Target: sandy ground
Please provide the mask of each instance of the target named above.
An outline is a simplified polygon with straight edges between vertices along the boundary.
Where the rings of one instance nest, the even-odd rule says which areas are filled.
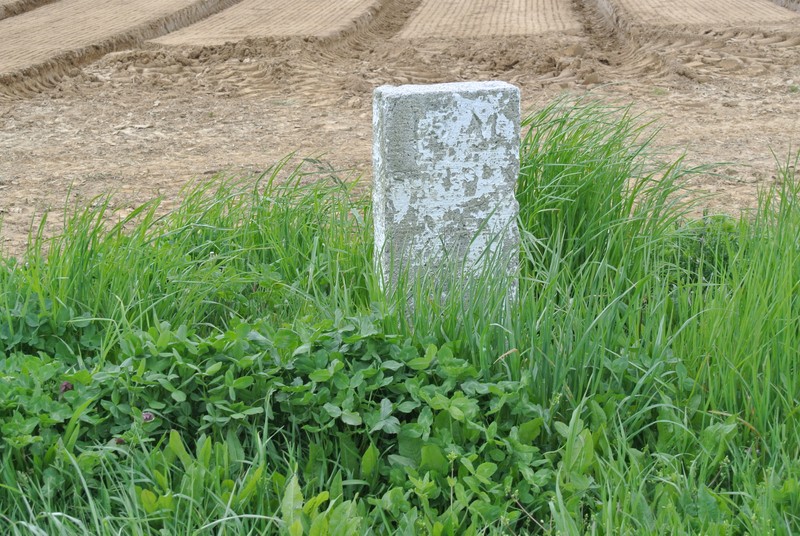
[[[32,224],[47,210],[55,231],[65,202],[87,203],[100,194],[114,193],[113,209],[123,216],[137,204],[160,194],[174,203],[184,185],[198,178],[262,172],[287,154],[319,158],[367,188],[370,175],[372,91],[377,85],[496,79],[520,85],[525,109],[535,109],[566,93],[628,105],[663,128],[656,142],[669,158],[687,152],[687,162],[712,166],[692,181],[697,192],[717,194],[704,202],[712,209],[734,212],[754,205],[758,190],[775,180],[776,163],[800,149],[800,16],[796,0],[351,0],[344,1],[206,0],[199,2],[86,0],[0,0],[0,218],[0,249],[20,253]],[[11,5],[15,11],[3,19],[3,7]],[[271,26],[279,15],[284,22]]]
[[[789,11],[768,0],[731,0],[719,1],[697,0],[674,0],[670,2],[655,0],[617,0],[608,2],[608,4],[617,4],[624,17],[634,23],[642,23],[655,26],[667,26],[672,25],[684,28],[702,26],[713,27],[739,25],[749,25],[755,23],[797,23],[796,16]]]
[[[550,32],[570,33],[574,34],[580,32],[580,24],[569,2],[557,0],[474,0],[466,2],[462,0],[423,0],[420,6],[411,17],[399,35],[400,39],[409,39],[433,37],[440,38],[462,38],[491,37],[497,35],[538,35]]]
[[[238,4],[204,21],[184,28],[157,39],[153,42],[167,45],[190,46],[222,45],[228,42],[240,41],[243,37],[258,38],[304,36],[332,37],[357,25],[360,20],[368,22],[380,6],[378,0],[341,0],[322,2],[318,0],[273,0],[269,2],[262,0],[243,0]]]
[[[62,0],[0,21],[1,50],[0,57],[0,76],[7,75],[0,80],[12,85],[12,74],[23,85],[26,77],[43,76],[47,78],[52,74],[94,58],[111,49],[134,44],[144,39],[160,35],[182,26],[201,20],[229,3],[216,0],[115,0]]]

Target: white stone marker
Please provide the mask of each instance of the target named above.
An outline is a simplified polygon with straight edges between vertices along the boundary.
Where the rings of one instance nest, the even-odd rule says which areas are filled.
[[[373,157],[374,179],[373,202],[376,263],[386,285],[393,286],[402,270],[406,270],[410,278],[455,266],[461,279],[482,273],[487,258],[514,274],[518,266],[519,236],[516,224],[518,205],[514,194],[519,168],[520,97],[518,88],[503,82],[466,82],[428,85],[384,86],[375,89],[373,104]]]

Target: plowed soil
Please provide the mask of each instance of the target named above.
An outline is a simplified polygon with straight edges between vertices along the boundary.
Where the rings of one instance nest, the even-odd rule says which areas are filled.
[[[612,6],[618,6],[620,11],[633,22],[659,26],[670,25],[685,27],[705,26],[717,28],[728,26],[785,23],[798,23],[796,15],[768,0],[735,0],[717,1],[697,0],[676,0],[669,2],[658,0],[605,0]]]
[[[20,14],[56,0],[0,0],[0,20],[9,17]]]
[[[36,83],[38,78],[48,80],[71,68],[85,63],[117,48],[128,47],[144,39],[157,36],[199,20],[232,3],[218,0],[108,0],[101,2],[94,0],[61,0],[15,16],[0,20],[0,35],[2,39],[0,52],[0,83],[9,86],[25,87]]]
[[[776,157],[783,161],[800,148],[800,16],[796,0],[271,0],[0,0],[0,218],[0,250],[20,253],[32,223],[50,210],[48,221],[57,226],[65,203],[89,204],[95,196],[114,192],[113,210],[121,217],[142,201],[162,194],[172,204],[189,181],[225,174],[257,174],[288,154],[314,158],[314,165],[335,170],[369,188],[371,145],[371,93],[377,85],[496,79],[520,85],[525,109],[537,108],[564,94],[628,105],[662,128],[656,144],[667,160],[686,152],[688,163],[709,166],[691,184],[695,194],[715,193],[704,202],[710,209],[734,212],[754,206],[758,189],[775,181]]]
[[[400,34],[401,38],[411,39],[429,37],[447,38],[452,37],[462,38],[519,35],[534,35],[552,32],[576,32],[580,30],[580,23],[571,8],[570,3],[562,0],[477,0],[465,2],[461,0],[424,0]]]
[[[317,0],[244,0],[237,5],[205,20],[155,40],[154,42],[167,45],[189,45],[196,46],[219,45],[229,42],[235,42],[244,38],[304,36],[328,37],[356,26],[359,20],[367,20],[377,7],[378,0],[340,0],[324,2]]]

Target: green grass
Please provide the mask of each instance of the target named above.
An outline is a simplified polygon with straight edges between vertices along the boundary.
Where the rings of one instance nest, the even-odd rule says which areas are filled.
[[[787,534],[800,532],[800,378],[800,247],[800,183],[794,174],[800,155],[780,165],[780,179],[745,217],[709,216],[694,220],[679,193],[691,170],[680,161],[664,164],[652,153],[649,129],[627,111],[596,103],[559,101],[525,119],[519,188],[521,240],[519,284],[514,299],[506,299],[509,279],[489,274],[466,283],[444,279],[405,283],[386,296],[373,271],[370,205],[331,171],[312,164],[289,170],[284,162],[257,180],[221,180],[188,189],[181,207],[162,216],[158,201],[144,205],[119,224],[108,224],[106,200],[69,214],[63,234],[50,239],[35,233],[24,256],[3,260],[0,287],[0,532],[14,534]]]

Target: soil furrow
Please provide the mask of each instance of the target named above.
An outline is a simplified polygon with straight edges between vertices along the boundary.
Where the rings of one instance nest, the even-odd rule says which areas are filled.
[[[40,91],[44,87],[52,87],[66,74],[76,74],[76,67],[86,64],[112,51],[135,46],[148,39],[165,34],[202,19],[236,3],[241,0],[144,0],[134,3],[123,0],[112,0],[99,6],[94,0],[62,0],[24,14],[0,21],[0,33],[3,37],[0,58],[0,97],[31,94]]]
[[[594,8],[607,26],[628,44],[629,53],[624,63],[631,67],[641,66],[644,74],[654,72],[662,77],[676,74],[698,81],[707,81],[711,77],[734,72],[757,75],[795,62],[797,51],[793,50],[800,41],[800,16],[765,0],[732,0],[728,2],[707,2],[703,0],[678,0],[669,11],[654,0],[593,0]]]
[[[53,3],[58,0],[0,0],[0,20],[27,12],[47,4]]]
[[[529,36],[553,32],[576,33],[581,28],[567,0],[477,0],[466,2],[459,0],[424,0],[420,8],[409,21],[398,37],[412,39],[435,37],[462,38],[474,38],[521,35]]]
[[[292,37],[296,36],[325,38],[335,36],[369,20],[378,8],[379,0],[340,0],[323,4],[313,0],[244,0],[236,6],[214,16],[152,41],[156,43],[177,46],[211,46],[237,42],[247,39]],[[304,17],[298,17],[296,13],[303,13]]]
[[[800,0],[771,0],[776,4],[782,7],[798,12],[800,12]]]

